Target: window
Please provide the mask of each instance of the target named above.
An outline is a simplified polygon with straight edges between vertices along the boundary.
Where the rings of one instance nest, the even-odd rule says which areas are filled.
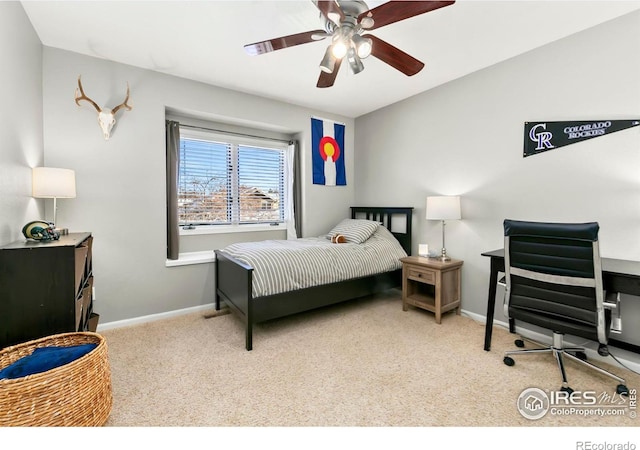
[[[178,169],[178,207],[179,227],[188,228],[203,226],[263,224],[280,224],[285,222],[285,169],[286,143],[220,134],[180,127],[180,161]]]

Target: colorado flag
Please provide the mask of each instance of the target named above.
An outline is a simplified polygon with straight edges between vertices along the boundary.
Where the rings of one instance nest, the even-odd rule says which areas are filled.
[[[312,154],[313,176],[313,184],[318,184],[330,186],[342,185],[346,185],[346,179],[344,159],[344,141],[345,125],[319,119],[311,118],[312,138]]]

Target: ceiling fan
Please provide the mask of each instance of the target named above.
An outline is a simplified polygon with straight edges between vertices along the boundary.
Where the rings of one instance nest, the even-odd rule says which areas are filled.
[[[258,55],[302,44],[318,41],[330,37],[331,41],[320,64],[321,71],[317,84],[319,88],[329,87],[333,85],[342,62],[345,57],[352,72],[356,74],[365,69],[361,60],[371,55],[409,76],[415,75],[424,67],[423,63],[408,54],[371,34],[364,34],[369,31],[453,4],[456,1],[390,1],[370,10],[363,0],[311,0],[319,10],[324,29],[319,29],[244,45],[246,52],[251,55]]]

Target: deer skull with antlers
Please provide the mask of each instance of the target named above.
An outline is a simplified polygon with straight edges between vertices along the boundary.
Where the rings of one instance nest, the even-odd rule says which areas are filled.
[[[75,101],[78,106],[81,106],[79,102],[81,100],[85,100],[95,107],[98,113],[98,122],[103,132],[105,140],[109,140],[111,131],[116,121],[115,116],[116,112],[123,107],[130,111],[133,108],[127,104],[130,92],[128,82],[127,85],[127,91],[126,96],[123,102],[112,109],[99,107],[97,103],[85,95],[81,82],[81,78],[79,75],[78,80],[78,87],[76,90]]]

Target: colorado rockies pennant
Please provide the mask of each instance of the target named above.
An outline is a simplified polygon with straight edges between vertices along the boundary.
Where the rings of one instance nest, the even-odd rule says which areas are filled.
[[[523,157],[529,156],[589,139],[640,125],[640,120],[601,120],[597,121],[550,122],[525,122],[524,129],[524,152]]]

